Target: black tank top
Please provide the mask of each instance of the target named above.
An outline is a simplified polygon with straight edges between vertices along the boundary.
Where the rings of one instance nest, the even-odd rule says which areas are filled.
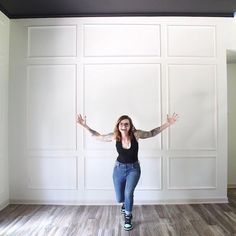
[[[134,163],[138,161],[138,147],[139,149],[138,143],[134,135],[133,138],[131,140],[131,147],[128,149],[126,149],[122,147],[122,142],[116,141],[116,148],[119,155],[118,154],[117,161],[118,161],[122,163]]]

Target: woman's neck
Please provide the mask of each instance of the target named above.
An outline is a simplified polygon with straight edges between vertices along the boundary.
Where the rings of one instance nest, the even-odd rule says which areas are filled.
[[[123,134],[121,134],[121,139],[124,140],[130,140],[130,135],[127,133]]]

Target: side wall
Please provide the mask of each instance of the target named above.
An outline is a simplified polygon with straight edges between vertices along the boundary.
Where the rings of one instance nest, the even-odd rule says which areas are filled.
[[[9,182],[8,177],[9,173],[8,166],[8,89],[9,67],[9,19],[5,15],[0,12],[0,209],[7,205],[9,201]]]
[[[228,19],[210,18],[175,18],[156,17],[124,18],[78,18],[11,20],[11,43],[10,110],[10,140],[12,147],[10,151],[11,170],[10,189],[12,201],[86,204],[115,203],[112,180],[112,169],[117,155],[113,143],[101,143],[96,141],[76,125],[75,118],[77,113],[87,114],[89,125],[103,134],[112,131],[117,118],[123,114],[128,114],[133,118],[136,128],[148,130],[160,125],[165,119],[167,113],[177,112],[181,116],[178,123],[155,138],[140,141],[140,160],[142,168],[142,175],[135,195],[136,203],[205,202],[227,202],[227,92],[225,44],[222,33],[228,26]]]
[[[236,188],[236,144],[235,146],[236,135],[235,131],[236,129],[236,110],[235,106],[236,98],[236,63],[231,63],[227,65],[227,70],[228,90],[228,186]]]

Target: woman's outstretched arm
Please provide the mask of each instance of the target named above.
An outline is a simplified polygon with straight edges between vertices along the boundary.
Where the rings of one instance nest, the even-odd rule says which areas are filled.
[[[160,133],[167,128],[172,125],[176,122],[179,116],[175,113],[174,112],[172,116],[167,115],[167,117],[166,122],[159,127],[153,129],[149,131],[137,130],[136,129],[135,134],[136,138],[139,138],[144,139],[153,137]]]
[[[94,135],[96,139],[100,141],[109,142],[113,140],[113,135],[114,137],[113,133],[105,134],[103,134],[103,135],[92,129],[87,125],[86,120],[86,116],[82,117],[80,113],[78,116],[77,114],[77,123],[84,127],[84,128],[90,132],[93,137]]]

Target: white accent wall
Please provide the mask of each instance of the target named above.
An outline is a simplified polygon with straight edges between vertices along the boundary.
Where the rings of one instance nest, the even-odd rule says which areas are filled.
[[[231,187],[236,187],[236,145],[235,147],[236,134],[235,129],[236,131],[236,110],[235,106],[236,100],[236,63],[229,63],[227,66],[227,70],[228,90],[228,186]]]
[[[172,127],[154,138],[140,141],[139,159],[141,164],[142,174],[135,195],[135,203],[212,202],[227,202],[227,110],[226,41],[224,31],[233,24],[231,19],[217,18],[132,17],[108,18],[75,18],[11,20],[10,54],[11,58],[10,99],[10,140],[11,146],[9,150],[11,167],[10,186],[10,200],[18,202],[92,204],[115,203],[112,179],[112,170],[117,156],[114,143],[103,143],[95,140],[75,123],[76,113],[86,114],[88,124],[101,133],[112,132],[116,121],[120,115],[127,114],[132,117],[136,128],[146,130],[159,126],[166,120],[166,114],[176,112],[180,115],[180,120]]]
[[[8,90],[9,68],[9,19],[5,15],[0,12],[0,209],[7,205],[9,201],[9,182],[8,177],[9,173],[8,164]]]

